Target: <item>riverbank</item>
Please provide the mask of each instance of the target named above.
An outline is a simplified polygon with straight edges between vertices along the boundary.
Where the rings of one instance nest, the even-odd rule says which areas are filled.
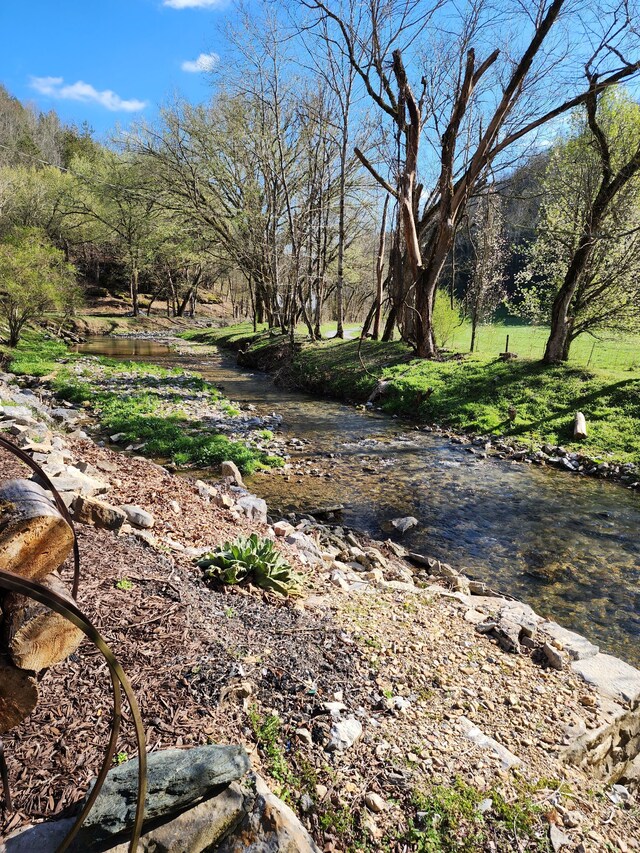
[[[79,528],[84,574],[80,602],[121,658],[139,696],[151,748],[226,740],[245,744],[254,762],[294,807],[321,846],[334,850],[585,850],[636,849],[640,820],[634,795],[597,779],[620,749],[636,742],[630,728],[640,700],[640,688],[619,670],[607,696],[583,662],[571,661],[572,637],[553,634],[525,608],[518,610],[503,599],[469,595],[468,581],[437,561],[420,567],[405,559],[397,546],[376,542],[333,525],[302,524],[296,529],[245,513],[234,489],[175,478],[150,462],[94,445],[69,421],[61,434],[52,419],[55,407],[32,391],[23,396],[10,385],[2,390],[2,400],[23,405],[31,399],[34,424],[21,424],[4,409],[4,426],[24,444],[34,442],[43,458],[56,437],[64,443],[65,465],[80,466],[106,483],[103,499],[114,505],[135,504],[154,516],[154,528],[110,531],[82,523]],[[90,670],[92,655],[82,648],[77,658],[46,674],[47,701],[19,731],[5,738],[20,822],[46,812],[51,801],[61,813],[96,770],[100,737],[107,731],[107,703]],[[282,553],[305,577],[305,598],[290,604],[256,591],[207,588],[193,563],[194,555],[227,538],[252,531],[276,540]],[[89,744],[75,697],[86,697],[92,731]],[[2,457],[5,476],[25,476],[15,462]],[[25,773],[36,752],[45,780]],[[131,758],[135,750],[129,734],[120,747]],[[555,648],[562,669],[549,665]]]
[[[489,443],[488,451],[543,465],[552,465],[582,474],[619,480],[629,487],[639,488],[638,463],[640,459],[640,380],[635,373],[618,374],[562,365],[550,368],[522,359],[503,361],[475,356],[461,356],[438,362],[415,360],[403,343],[390,343],[329,340],[313,344],[297,341],[292,352],[288,340],[265,331],[254,334],[247,324],[218,329],[193,330],[180,335],[190,341],[213,344],[237,350],[240,364],[279,373],[282,381],[314,394],[329,396],[351,403],[376,406],[387,413],[427,423],[437,429],[476,438],[477,446]],[[578,442],[572,438],[575,411],[584,412],[588,426],[588,439]]]

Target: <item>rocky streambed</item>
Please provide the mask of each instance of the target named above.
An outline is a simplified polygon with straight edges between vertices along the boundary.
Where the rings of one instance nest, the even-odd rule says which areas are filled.
[[[4,429],[39,458],[62,489],[78,521],[85,574],[80,601],[124,661],[142,705],[149,747],[196,745],[210,739],[244,744],[256,768],[284,792],[318,845],[331,850],[413,849],[435,829],[430,816],[444,810],[441,789],[449,791],[450,844],[464,841],[471,819],[480,849],[635,850],[640,832],[634,788],[638,775],[640,673],[517,602],[499,596],[442,561],[389,542],[378,541],[335,521],[278,517],[238,482],[236,473],[220,484],[174,476],[153,462],[96,445],[81,428],[82,411],[59,407],[36,390],[2,387]],[[5,737],[20,822],[72,806],[98,764],[98,741],[106,732],[105,698],[90,671],[90,655],[83,649],[77,659],[45,676],[48,701],[21,729]],[[305,599],[288,605],[252,590],[227,591],[204,586],[192,559],[217,542],[251,531],[270,537],[305,576]],[[91,741],[79,720],[77,696],[90,714]],[[130,733],[122,744],[123,754],[133,756]],[[9,460],[3,466],[4,475],[17,476]]]

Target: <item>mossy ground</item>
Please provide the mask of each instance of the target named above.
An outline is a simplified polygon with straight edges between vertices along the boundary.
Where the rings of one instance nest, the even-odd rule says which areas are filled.
[[[449,356],[440,362],[416,359],[405,345],[399,342],[362,341],[333,339],[312,344],[300,340],[290,368],[294,384],[307,390],[358,403],[366,401],[379,379],[389,380],[387,392],[378,404],[389,413],[462,431],[505,435],[525,444],[559,444],[601,458],[640,462],[640,372],[631,366],[621,370],[582,367],[571,363],[546,368],[539,360],[520,358],[505,362],[486,354]],[[240,326],[189,333],[190,340],[242,348],[263,363],[268,362],[268,349],[282,346],[282,338],[263,331],[254,335],[248,323]],[[576,410],[586,415],[589,437],[578,445],[573,440],[573,421]],[[509,408],[516,410],[515,420],[509,418]]]

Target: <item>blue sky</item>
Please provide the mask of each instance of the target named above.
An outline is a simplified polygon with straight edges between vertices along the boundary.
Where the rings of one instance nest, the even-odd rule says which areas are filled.
[[[87,120],[99,137],[119,123],[124,126],[141,117],[152,119],[159,104],[177,92],[192,100],[202,100],[208,96],[210,87],[206,70],[215,64],[225,46],[221,26],[232,11],[228,0],[21,0],[0,0],[0,29],[3,45],[0,54],[0,82],[20,100],[33,102],[40,110],[55,109],[64,121],[78,123]]]

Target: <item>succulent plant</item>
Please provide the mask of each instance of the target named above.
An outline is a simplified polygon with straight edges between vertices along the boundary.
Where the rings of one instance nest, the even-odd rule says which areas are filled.
[[[276,549],[272,540],[262,539],[255,533],[247,537],[239,537],[232,542],[226,542],[212,551],[205,554],[197,560],[197,565],[204,570],[204,576],[225,584],[234,585],[246,582],[250,582],[264,589],[275,592],[286,597],[301,593],[301,578]]]

